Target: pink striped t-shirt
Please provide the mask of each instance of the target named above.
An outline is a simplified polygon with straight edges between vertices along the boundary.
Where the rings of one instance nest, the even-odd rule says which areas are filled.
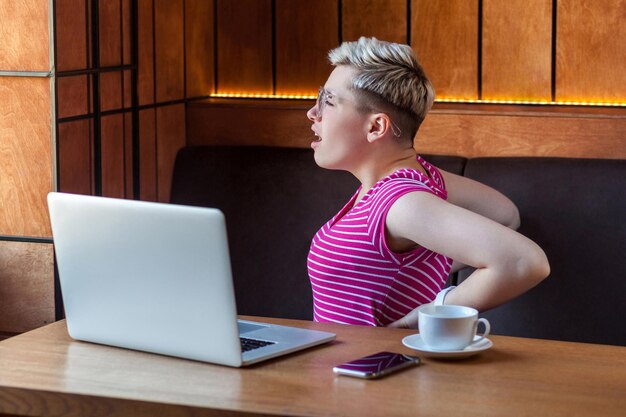
[[[403,317],[418,306],[432,301],[445,284],[452,262],[450,258],[421,247],[405,253],[395,253],[388,248],[385,241],[385,219],[390,208],[399,197],[411,192],[429,192],[443,199],[448,199],[443,178],[436,168],[417,155],[417,160],[427,170],[429,177],[414,169],[401,169],[377,182],[355,206],[355,201],[360,188],[339,213],[321,228],[313,238],[307,264],[313,293],[314,321],[361,325],[384,326]]]

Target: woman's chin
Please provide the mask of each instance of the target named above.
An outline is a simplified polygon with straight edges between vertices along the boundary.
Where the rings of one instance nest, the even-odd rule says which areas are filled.
[[[312,143],[312,147],[314,150],[314,158],[315,162],[319,167],[324,168],[328,168],[327,163],[317,148],[317,146],[313,146],[313,144]],[[319,145],[319,142],[313,142],[316,143]]]
[[[314,159],[317,165],[321,168],[332,170],[337,170],[342,168],[338,166],[337,161],[331,160],[328,159],[323,157],[322,153],[316,150],[314,153]]]

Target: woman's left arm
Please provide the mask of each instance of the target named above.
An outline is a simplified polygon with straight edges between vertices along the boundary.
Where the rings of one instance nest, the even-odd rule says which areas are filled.
[[[512,201],[503,194],[493,188],[474,180],[439,169],[440,172],[444,179],[448,196],[447,201],[453,204],[466,209],[495,221],[514,230],[518,229],[520,225],[520,218],[518,209]],[[454,273],[467,266],[455,259],[452,264],[451,273]]]
[[[512,201],[505,195],[493,188],[470,178],[454,174],[440,169],[439,171],[444,178],[446,190],[448,195],[448,202],[474,212],[515,230],[519,228],[520,224],[520,218],[518,209]]]
[[[531,240],[505,226],[462,207],[452,204],[426,192],[412,192],[401,197],[391,206],[386,219],[386,235],[388,243],[409,241],[473,267],[477,270],[446,296],[445,303],[469,306],[481,311],[495,307],[523,293],[543,280],[549,273],[549,265],[543,250]],[[392,324],[393,327],[414,327],[417,323],[415,314],[410,313],[405,318]]]

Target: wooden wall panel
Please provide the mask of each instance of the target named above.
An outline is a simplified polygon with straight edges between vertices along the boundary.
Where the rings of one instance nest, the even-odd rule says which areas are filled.
[[[617,101],[626,102],[626,0],[597,1],[593,0],[562,0],[557,3],[557,51],[556,74],[556,100],[591,101]]]
[[[313,100],[275,100],[271,101],[249,100],[238,103],[215,99],[205,101],[190,103],[187,108],[187,144],[192,146],[197,145],[262,145],[307,148],[315,139],[311,127],[311,123],[306,116],[306,112],[313,104]],[[245,119],[245,123],[240,122]]]
[[[338,45],[338,9],[337,0],[320,0],[313,2],[294,2],[290,0],[276,0],[276,94],[306,95],[317,95],[319,86],[323,85],[332,69],[327,59],[327,52]]]
[[[157,157],[158,201],[165,202],[169,202],[171,187],[171,180],[176,154],[186,143],[185,122],[185,105],[183,104],[169,106],[157,107],[156,112],[156,119]]]
[[[87,66],[92,69],[93,65],[93,36],[92,13],[93,9],[97,6],[97,2],[93,0],[91,1],[85,1],[86,5],[86,14],[87,28],[86,26],[87,38],[86,42],[87,46]]]
[[[87,67],[87,45],[85,0],[56,0],[56,70],[61,71],[79,69],[83,69]]]
[[[407,0],[342,0],[342,16],[343,20],[342,31],[342,41],[352,41],[357,40],[360,36],[375,37],[381,40],[406,44],[410,41],[407,38]]]
[[[415,145],[418,152],[469,157],[490,156],[540,156],[626,159],[626,112],[622,109],[549,109],[535,107],[503,106],[449,105],[436,104],[417,134]],[[211,99],[206,101],[190,103],[187,110],[188,145],[264,145],[308,148],[314,139],[305,113],[314,101],[248,101],[238,104],[228,100]]]
[[[88,103],[89,113],[93,113],[94,109],[94,105],[96,97],[95,98],[93,93],[94,89],[93,87],[94,81],[94,75],[89,75],[91,76],[87,76],[88,84]],[[57,105],[59,105],[58,102]]]
[[[140,150],[139,154],[140,162],[140,199],[148,201],[157,201],[157,180],[156,157],[156,143],[155,108],[139,111],[139,142]]]
[[[438,98],[452,98],[474,99],[478,98],[478,0],[411,0],[411,44],[427,74],[433,84]]]
[[[217,5],[218,37],[218,60],[217,67],[218,75],[217,88],[219,93],[248,93],[269,94],[273,93],[272,58],[272,35],[271,31],[272,13],[271,0],[240,0],[236,2],[228,1],[218,1]],[[316,16],[311,16],[311,20],[315,20]]]
[[[22,0],[20,1],[0,1],[0,70],[25,71],[50,71],[49,36],[49,0]]]
[[[132,71],[128,70],[123,72],[123,107],[128,108],[132,107],[132,87],[131,72]]]
[[[483,0],[482,57],[482,99],[551,100],[552,22],[552,0],[511,0],[504,2],[497,0]]]
[[[138,43],[140,46],[138,50],[138,73],[137,88],[139,105],[154,104],[154,52],[153,31],[154,27],[153,12],[153,0],[138,0]]]
[[[2,160],[0,167],[0,234],[12,235],[46,237],[51,235],[47,211],[46,196],[52,189],[51,119],[50,80],[46,78],[0,77],[0,143],[0,153]]]
[[[124,198],[126,194],[125,191],[125,157],[124,134],[124,114],[115,114],[101,118],[101,144],[102,166],[102,195],[107,197]]]
[[[214,0],[185,0],[185,32],[186,70],[186,97],[207,96],[214,91],[214,23]]]
[[[59,191],[73,193],[89,195],[93,194],[92,184],[93,180],[92,165],[91,121],[87,119],[69,122],[59,124],[58,129],[57,145],[59,157],[58,161],[59,171]]]
[[[89,84],[87,76],[83,75],[68,77],[59,77],[57,80],[57,113],[59,118],[82,115],[89,113],[89,96],[88,92]]]
[[[54,321],[54,282],[53,249],[52,244],[43,244],[0,241],[0,301],[0,331],[18,333],[34,329]]]
[[[122,53],[123,57],[122,64],[128,65],[132,63],[132,17],[131,0],[122,0]]]
[[[102,72],[100,75],[100,110],[105,111],[119,109],[122,107],[122,76],[121,72],[114,71],[116,72]]]
[[[110,66],[121,65],[122,55],[121,22],[120,18],[121,10],[121,4],[120,0],[99,0],[99,36],[100,66]]]
[[[134,195],[134,183],[133,160],[133,138],[132,134],[133,130],[133,124],[132,113],[128,112],[123,114],[124,132],[123,138],[124,146],[124,159],[125,181],[125,189],[124,198],[133,199]]]
[[[523,156],[622,159],[626,158],[626,114],[611,116],[589,113],[591,114],[564,113],[555,115],[543,114],[539,112],[535,114],[517,111],[492,113],[470,110],[463,111],[434,111],[427,117],[418,134],[415,143],[419,152],[438,154],[454,154],[468,157],[489,156]]]
[[[156,97],[156,102],[165,102],[184,98],[184,53],[183,6],[183,0],[155,0],[155,19],[154,24],[157,29],[155,33]]]

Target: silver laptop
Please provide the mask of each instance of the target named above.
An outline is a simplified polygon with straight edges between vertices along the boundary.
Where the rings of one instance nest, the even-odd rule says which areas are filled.
[[[237,367],[247,365],[333,340],[336,334],[256,322],[238,321],[237,316],[224,215],[217,209],[204,208],[58,193],[49,193],[48,201],[62,294],[69,334],[74,339]]]

